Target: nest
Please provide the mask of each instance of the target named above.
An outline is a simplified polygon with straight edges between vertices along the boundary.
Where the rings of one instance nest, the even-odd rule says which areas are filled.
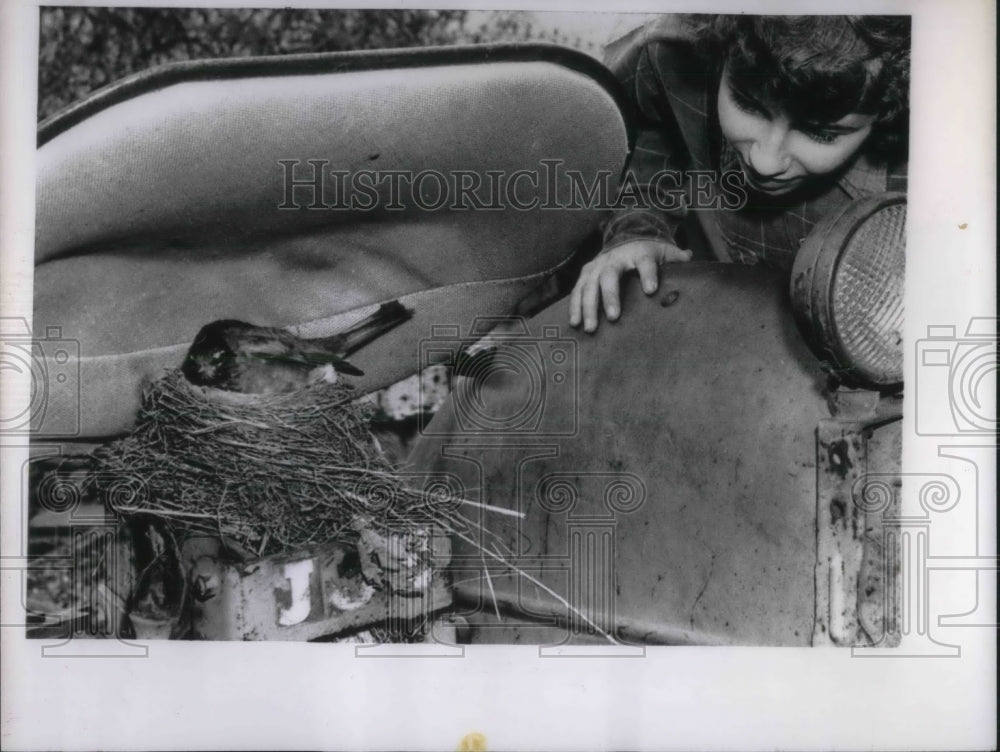
[[[170,525],[169,537],[177,546],[177,534],[209,534],[261,557],[339,541],[351,542],[378,558],[392,588],[404,592],[419,585],[407,579],[431,553],[432,529],[467,542],[479,551],[485,565],[487,558],[537,586],[612,642],[616,641],[554,589],[512,563],[512,553],[495,531],[461,512],[466,504],[488,513],[523,517],[523,513],[501,509],[465,499],[446,487],[414,488],[406,483],[381,451],[369,429],[374,408],[349,384],[319,382],[290,393],[274,395],[246,395],[193,386],[176,369],[153,383],[144,394],[135,429],[128,437],[105,445],[94,453],[96,468],[90,479],[109,507],[125,519],[148,514]],[[488,569],[483,570],[492,595],[493,588]],[[494,596],[497,619],[501,614]]]
[[[181,531],[216,535],[261,557],[339,540],[356,540],[359,529],[376,523],[395,529],[422,529],[432,522],[450,532],[467,529],[468,522],[459,514],[455,498],[407,486],[381,451],[369,429],[373,408],[350,384],[320,382],[286,394],[247,395],[193,386],[176,369],[153,383],[144,394],[135,429],[128,437],[106,445],[96,452],[97,470],[92,479],[109,507],[121,515],[150,514],[164,518]]]

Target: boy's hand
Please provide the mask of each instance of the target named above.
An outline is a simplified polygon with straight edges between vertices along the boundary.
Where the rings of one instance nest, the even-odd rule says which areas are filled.
[[[602,299],[608,320],[615,321],[620,316],[619,280],[624,273],[633,269],[638,272],[644,292],[648,295],[655,293],[658,287],[658,267],[660,263],[689,261],[692,253],[666,241],[653,239],[643,239],[628,242],[601,253],[582,268],[580,276],[570,296],[570,326],[578,326],[582,319],[585,331],[591,333],[596,330],[598,322],[598,299]]]

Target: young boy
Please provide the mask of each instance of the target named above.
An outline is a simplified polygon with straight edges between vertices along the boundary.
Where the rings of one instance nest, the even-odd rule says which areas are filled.
[[[615,211],[604,226],[604,250],[584,267],[570,297],[570,323],[592,333],[597,327],[600,302],[611,322],[620,316],[619,281],[622,274],[635,269],[647,295],[658,289],[658,264],[690,260],[692,253],[678,245],[693,244],[710,250],[709,257],[746,263],[765,263],[788,271],[799,245],[819,218],[854,198],[906,187],[906,136],[908,108],[910,25],[906,16],[677,16],[663,18],[634,31],[608,46],[605,61],[625,86],[635,110],[638,136],[629,169],[643,199],[633,207]],[[664,200],[677,194],[681,183],[686,200]]]

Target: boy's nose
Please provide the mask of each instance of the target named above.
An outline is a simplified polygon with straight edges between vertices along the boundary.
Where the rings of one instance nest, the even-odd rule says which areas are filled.
[[[751,145],[749,157],[750,166],[761,176],[765,178],[775,177],[786,171],[790,165],[790,157],[785,148],[785,140],[787,133],[787,129],[775,126],[765,130]]]

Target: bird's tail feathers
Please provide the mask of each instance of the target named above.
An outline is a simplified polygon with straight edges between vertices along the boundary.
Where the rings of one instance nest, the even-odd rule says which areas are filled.
[[[338,352],[346,357],[413,317],[413,312],[397,300],[382,304],[374,313],[336,335],[328,337],[308,340],[311,344],[323,349]]]

